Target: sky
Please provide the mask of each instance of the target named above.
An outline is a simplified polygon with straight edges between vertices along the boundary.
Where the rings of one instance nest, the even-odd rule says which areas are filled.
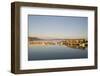
[[[88,36],[88,18],[86,17],[82,17],[66,16],[51,16],[47,15],[49,16],[45,15],[29,15],[28,18],[28,35],[32,37],[47,38],[45,39],[49,38],[47,39],[57,38],[61,39],[62,38],[87,38]]]

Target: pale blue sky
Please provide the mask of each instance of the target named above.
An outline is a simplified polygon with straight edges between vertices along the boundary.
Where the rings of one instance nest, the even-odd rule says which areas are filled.
[[[28,24],[29,36],[38,36],[38,37],[42,36],[47,37],[45,36],[49,37],[54,38],[52,37],[58,38],[56,37],[61,38],[87,38],[88,32],[88,18],[86,17],[79,17],[63,16],[51,16],[35,15],[29,15],[28,18]]]

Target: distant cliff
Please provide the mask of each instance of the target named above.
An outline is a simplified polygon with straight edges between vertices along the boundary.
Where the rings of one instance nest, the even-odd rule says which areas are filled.
[[[37,40],[42,40],[42,39],[35,37],[28,37],[29,42],[30,41]]]

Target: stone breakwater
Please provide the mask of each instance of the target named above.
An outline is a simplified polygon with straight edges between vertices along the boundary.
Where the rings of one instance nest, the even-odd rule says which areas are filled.
[[[63,39],[61,40],[32,40],[27,42],[29,42],[29,46],[47,46],[54,45],[65,46],[73,48],[86,48],[88,45],[88,41],[85,39]]]

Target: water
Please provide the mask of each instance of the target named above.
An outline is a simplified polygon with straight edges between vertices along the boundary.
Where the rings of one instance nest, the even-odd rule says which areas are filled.
[[[75,59],[84,58],[88,58],[88,52],[87,48],[85,49],[81,49],[71,48],[64,46],[52,45],[54,46],[29,46],[28,51],[28,59],[29,61],[34,60],[48,60],[63,59]]]

